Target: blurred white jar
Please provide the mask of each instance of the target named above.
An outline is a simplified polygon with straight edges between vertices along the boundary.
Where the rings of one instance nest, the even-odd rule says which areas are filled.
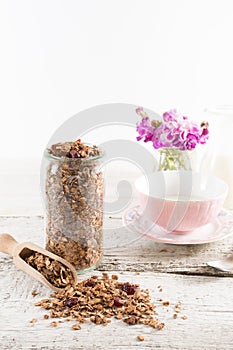
[[[206,119],[209,123],[210,138],[208,142],[211,150],[211,158],[209,164],[209,171],[224,180],[228,184],[229,188],[228,195],[225,202],[224,207],[228,209],[233,209],[233,105],[220,105],[218,106],[210,107],[205,109],[206,115]]]

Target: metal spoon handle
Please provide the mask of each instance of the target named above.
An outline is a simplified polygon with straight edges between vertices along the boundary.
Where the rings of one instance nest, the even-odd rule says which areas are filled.
[[[0,235],[0,251],[2,252],[13,256],[14,254],[15,249],[19,244],[12,236],[6,233]]]

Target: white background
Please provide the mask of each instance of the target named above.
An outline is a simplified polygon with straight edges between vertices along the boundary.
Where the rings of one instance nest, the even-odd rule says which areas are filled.
[[[13,199],[9,199],[9,193],[18,193],[19,200],[38,185],[39,160],[48,140],[57,127],[71,116],[82,110],[98,104],[114,102],[123,102],[143,105],[155,111],[162,111],[175,106],[185,114],[200,117],[205,106],[215,104],[232,103],[233,61],[232,39],[233,31],[233,0],[51,0],[0,0],[0,115],[1,120],[0,141],[0,195],[8,204],[0,204],[0,213],[4,214],[12,208]],[[32,185],[27,183],[27,173],[35,174]],[[18,178],[17,173],[22,173],[22,178]],[[9,187],[9,177],[12,183]]]

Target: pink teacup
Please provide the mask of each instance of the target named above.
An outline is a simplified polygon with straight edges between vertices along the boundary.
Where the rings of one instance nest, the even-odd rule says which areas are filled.
[[[195,173],[190,171],[158,171],[142,177],[138,178],[135,183],[136,190],[138,194],[141,206],[142,214],[167,231],[179,234],[183,234],[209,223],[217,217],[223,205],[228,189],[227,184],[215,176],[206,177],[199,173]]]

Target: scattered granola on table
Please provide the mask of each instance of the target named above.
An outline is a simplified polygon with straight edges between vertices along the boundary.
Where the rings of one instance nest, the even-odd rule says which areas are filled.
[[[129,325],[143,324],[160,330],[164,328],[165,324],[159,321],[156,315],[156,306],[151,303],[150,295],[148,290],[140,290],[139,284],[132,284],[128,282],[119,282],[114,274],[111,279],[106,273],[101,279],[97,276],[93,276],[85,280],[80,282],[75,286],[68,286],[63,290],[51,294],[50,298],[36,302],[34,306],[40,306],[50,312],[49,318],[64,318],[68,321],[74,320],[75,324],[71,326],[75,331],[81,328],[80,323],[84,323],[88,319],[97,325],[101,324],[105,326],[110,323],[112,317],[121,320]]]
[[[46,208],[46,230],[47,234],[46,249],[60,256],[70,262],[76,269],[80,271],[96,267],[100,262],[102,255],[102,251],[103,237],[102,233],[103,219],[103,194],[104,190],[103,179],[103,175],[99,168],[102,151],[96,146],[83,144],[80,139],[74,142],[67,142],[54,144],[45,153],[47,164],[45,171],[45,184],[44,184]]]
[[[61,288],[63,288],[74,283],[74,279],[72,271],[66,266],[56,260],[53,259],[43,254],[38,252],[32,251],[31,255],[25,258],[25,262],[42,274],[50,283],[56,287]],[[33,291],[31,295],[35,296],[39,293]]]

